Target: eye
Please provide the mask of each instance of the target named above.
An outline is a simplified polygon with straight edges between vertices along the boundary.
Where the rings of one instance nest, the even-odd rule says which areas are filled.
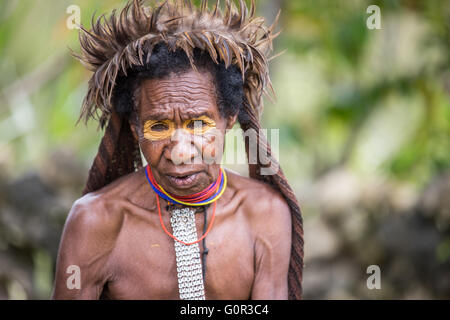
[[[190,120],[186,126],[189,129],[195,129],[195,126],[203,127],[208,125],[208,123],[203,120],[199,119],[194,119],[196,120]]]
[[[153,131],[164,131],[169,129],[168,125],[164,123],[160,122],[158,122],[154,124],[149,128]]]
[[[202,115],[196,118],[190,119],[185,121],[183,124],[184,129],[189,131],[190,133],[197,134],[203,134],[205,133],[216,126],[215,121],[210,118],[207,116]]]

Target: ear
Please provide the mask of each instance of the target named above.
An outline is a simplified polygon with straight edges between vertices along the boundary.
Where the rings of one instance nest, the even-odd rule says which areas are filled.
[[[228,130],[232,129],[237,119],[238,114],[235,114],[237,115],[227,117],[227,122],[226,129]]]
[[[128,120],[130,127],[131,130],[134,138],[139,142],[139,136],[137,131],[138,129],[136,125],[138,121],[137,119],[134,120],[132,119],[133,115],[131,114]]]

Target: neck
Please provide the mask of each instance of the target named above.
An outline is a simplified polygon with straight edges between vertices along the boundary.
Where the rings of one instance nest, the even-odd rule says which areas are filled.
[[[164,208],[166,212],[170,212],[176,209],[189,208],[191,208],[195,210],[195,213],[204,212],[204,210],[207,210],[210,206],[211,205],[197,206],[188,206],[186,205],[173,203],[164,199],[160,199],[162,200],[161,204],[162,208]]]
[[[185,206],[202,206],[207,205],[214,202],[219,199],[225,190],[227,182],[227,178],[225,172],[221,167],[220,172],[218,179],[202,191],[191,195],[185,196],[177,196],[169,193],[164,190],[156,181],[149,165],[147,165],[145,172],[148,181],[150,185],[157,195],[168,202],[170,204],[175,204]]]

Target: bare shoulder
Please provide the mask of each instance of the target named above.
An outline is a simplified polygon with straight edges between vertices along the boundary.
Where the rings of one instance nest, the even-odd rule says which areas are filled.
[[[229,173],[230,185],[236,192],[241,194],[241,211],[245,215],[247,223],[251,231],[253,242],[255,277],[252,289],[251,299],[287,299],[287,277],[290,258],[292,236],[292,230],[291,215],[289,207],[283,196],[269,184],[232,173]]]
[[[119,179],[99,190],[85,195],[74,202],[65,224],[59,248],[58,255],[53,298],[58,299],[67,299],[82,298],[97,299],[100,295],[103,284],[112,277],[114,261],[113,254],[118,237],[122,229],[125,213],[123,209],[127,202],[127,192],[139,176],[132,174]],[[82,290],[67,290],[66,284],[67,276],[66,270],[70,266],[78,266],[81,271]]]
[[[105,238],[113,236],[116,232],[121,223],[122,217],[121,211],[117,209],[115,205],[117,201],[111,198],[106,194],[97,192],[95,193],[90,193],[75,201],[70,211],[67,219],[65,228],[80,236],[87,236],[90,238],[96,237],[101,238]]]
[[[64,230],[64,237],[69,237],[71,241],[79,244],[79,247],[89,248],[94,254],[96,250],[111,250],[122,226],[125,214],[123,209],[126,202],[127,196],[126,191],[135,179],[134,174],[130,174],[119,179],[99,190],[85,195],[74,202],[67,219]]]
[[[262,181],[243,176],[227,169],[227,175],[230,185],[234,189],[243,194],[243,201],[242,205],[245,212],[248,216],[253,225],[256,225],[264,230],[278,226],[282,229],[290,228],[291,222],[291,216],[290,209],[286,201],[280,192],[276,190],[270,185]]]

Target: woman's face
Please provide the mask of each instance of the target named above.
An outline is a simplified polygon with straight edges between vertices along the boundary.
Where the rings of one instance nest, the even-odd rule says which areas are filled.
[[[149,79],[142,82],[140,91],[137,123],[131,123],[132,130],[140,145],[143,155],[151,167],[156,180],[167,192],[178,195],[187,195],[201,191],[218,178],[226,129],[231,129],[236,120],[236,116],[225,118],[220,114],[217,104],[216,90],[213,76],[207,71],[196,72],[191,70],[181,74],[173,74],[163,79]]]

